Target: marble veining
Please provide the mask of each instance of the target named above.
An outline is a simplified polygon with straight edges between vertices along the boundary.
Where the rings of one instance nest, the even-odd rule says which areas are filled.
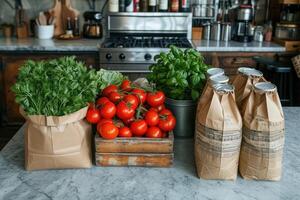
[[[8,38],[0,38],[0,51],[98,51],[98,50],[100,46],[103,41],[103,39],[90,39],[68,40],[46,39],[28,38],[24,39]]]
[[[285,51],[285,47],[284,47],[272,42],[255,42],[255,41],[248,43],[244,43],[233,41],[229,41],[227,42],[223,41],[203,40],[192,40],[194,46],[198,51],[203,52],[255,52],[283,52]]]
[[[97,51],[104,39],[92,39],[66,40],[61,40],[53,39],[45,40],[33,38],[22,39],[10,38],[0,38],[0,51]],[[285,48],[277,44],[264,42],[262,43],[257,42],[245,43],[241,43],[233,41],[223,42],[225,41],[218,41],[196,40],[191,40],[192,43],[195,49],[202,52],[284,52]]]
[[[286,120],[286,137],[284,153],[283,175],[281,182],[257,181],[247,181],[239,177],[235,182],[229,181],[205,180],[197,178],[194,162],[193,147],[193,139],[175,139],[175,160],[173,168],[110,167],[93,167],[89,169],[49,170],[28,172],[24,170],[23,129],[22,127],[13,138],[0,153],[0,199],[6,200],[31,199],[45,200],[54,199],[60,200],[77,199],[89,200],[96,199],[109,199],[126,200],[130,199],[145,200],[187,200],[191,199],[202,200],[290,200],[300,200],[300,147],[299,149],[300,138],[299,129],[300,107],[296,108],[284,108]]]

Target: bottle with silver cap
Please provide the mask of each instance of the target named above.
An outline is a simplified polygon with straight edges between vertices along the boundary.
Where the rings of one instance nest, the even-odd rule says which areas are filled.
[[[213,87],[213,94],[200,112],[197,112],[196,130],[195,137],[195,158],[198,177],[206,179],[214,179],[235,180],[237,176],[239,155],[242,135],[242,119],[235,101],[234,87],[229,84],[215,84]]]
[[[207,82],[199,99],[197,107],[197,112],[200,112],[206,104],[207,104],[213,93],[213,85],[218,84],[227,84],[229,81],[229,77],[225,75],[224,74],[224,70],[223,70],[220,68],[210,68],[210,69],[209,73],[211,74],[215,73],[215,74],[209,77]]]
[[[260,71],[253,68],[245,67],[241,67],[239,68],[238,69],[238,74],[235,78],[232,83],[235,87],[236,98],[237,104],[241,110],[242,112],[242,106],[243,102],[249,95],[251,91],[254,84],[258,82],[262,82],[266,81],[263,76],[263,73]]]
[[[239,167],[239,170],[242,177],[247,179],[268,180],[277,181],[281,179],[283,149],[284,145],[284,131],[285,127],[284,116],[277,90],[275,85],[269,82],[260,82],[255,84],[245,104],[244,113],[242,114],[243,120],[243,135]]]

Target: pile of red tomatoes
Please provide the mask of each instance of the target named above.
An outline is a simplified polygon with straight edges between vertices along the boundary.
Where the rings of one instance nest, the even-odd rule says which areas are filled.
[[[131,83],[129,80],[124,80],[120,86],[110,85],[103,90],[100,97],[97,99],[96,104],[90,105],[90,106],[87,112],[86,119],[89,123],[97,124],[97,131],[100,136],[106,139],[113,139],[117,137],[138,137],[161,138],[167,137],[169,132],[175,128],[176,120],[174,116],[170,110],[166,109],[164,104],[165,100],[165,94],[161,91],[148,91]]]

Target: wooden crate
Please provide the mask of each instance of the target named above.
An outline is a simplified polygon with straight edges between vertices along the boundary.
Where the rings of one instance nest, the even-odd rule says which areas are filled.
[[[173,152],[174,136],[172,132],[170,132],[168,138],[160,138],[156,139],[148,138],[135,137],[129,138],[117,138],[113,140],[107,140],[100,137],[96,133],[95,138],[95,146],[96,154],[95,152],[96,162],[96,166],[135,166],[158,167],[169,167],[173,164],[173,160],[174,156]]]
[[[289,40],[285,40],[276,38],[274,38],[274,42],[275,42],[285,47],[286,49],[286,51],[290,51],[291,52],[296,51],[300,51],[300,41]]]

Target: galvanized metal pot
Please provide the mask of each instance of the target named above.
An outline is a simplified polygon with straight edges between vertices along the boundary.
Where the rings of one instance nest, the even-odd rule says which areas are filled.
[[[173,132],[174,132],[175,137],[180,138],[191,138],[194,136],[195,120],[197,103],[196,101],[188,100],[176,100],[168,98],[166,98],[165,104],[167,108],[171,110],[175,116],[176,118],[176,126]]]

